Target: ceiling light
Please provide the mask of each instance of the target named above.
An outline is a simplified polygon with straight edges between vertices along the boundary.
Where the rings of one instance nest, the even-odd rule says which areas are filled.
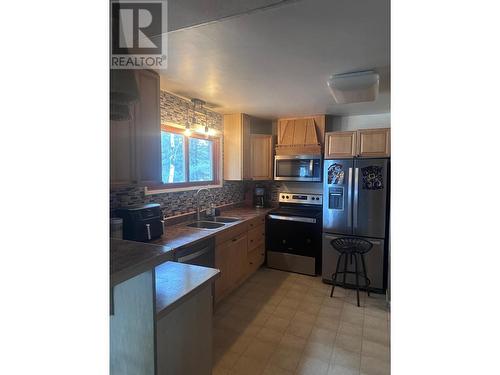
[[[373,71],[362,71],[356,72],[336,75],[332,75],[327,82],[334,99],[337,104],[355,103],[362,102],[374,101],[377,97],[379,90],[379,74]]]

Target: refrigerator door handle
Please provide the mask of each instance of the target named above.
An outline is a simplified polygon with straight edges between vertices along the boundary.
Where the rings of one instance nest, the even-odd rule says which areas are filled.
[[[355,168],[354,185],[354,192],[353,211],[354,209],[353,218],[353,226],[355,230],[357,228],[358,220],[358,208],[359,188],[359,168],[357,167]]]
[[[351,206],[352,198],[352,168],[350,167],[348,171],[348,178],[347,199],[347,206],[348,210],[347,211],[347,217],[348,227],[352,229],[352,204]]]

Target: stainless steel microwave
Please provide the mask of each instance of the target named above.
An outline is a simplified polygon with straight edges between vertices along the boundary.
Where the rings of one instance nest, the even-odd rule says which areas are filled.
[[[274,176],[274,180],[287,181],[297,181],[318,182],[322,182],[322,172],[321,168],[322,160],[320,155],[275,155]]]

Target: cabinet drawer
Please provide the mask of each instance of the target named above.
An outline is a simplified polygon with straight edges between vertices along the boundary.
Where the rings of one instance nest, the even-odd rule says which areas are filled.
[[[265,215],[262,215],[252,219],[247,222],[247,226],[249,231],[265,223]]]
[[[257,227],[248,231],[248,251],[252,250],[258,246],[264,243],[265,237],[265,226],[266,225],[262,224]]]
[[[230,228],[223,231],[216,235],[215,241],[217,246],[218,245],[224,243],[224,242],[232,240],[236,238],[241,234],[247,231],[247,227],[244,222],[235,226]]]
[[[262,246],[258,247],[251,251],[249,251],[247,255],[248,265],[247,271],[248,275],[249,275],[256,271],[264,262],[265,255],[263,243]]]

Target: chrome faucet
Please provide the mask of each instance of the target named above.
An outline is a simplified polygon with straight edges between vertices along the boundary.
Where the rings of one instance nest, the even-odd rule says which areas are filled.
[[[201,188],[195,193],[196,205],[197,211],[196,209],[197,217],[197,221],[199,221],[201,220],[200,209],[200,201],[199,196],[201,191],[207,191],[209,195],[211,200],[210,205],[211,206],[214,202],[213,196],[211,192],[208,188]]]

